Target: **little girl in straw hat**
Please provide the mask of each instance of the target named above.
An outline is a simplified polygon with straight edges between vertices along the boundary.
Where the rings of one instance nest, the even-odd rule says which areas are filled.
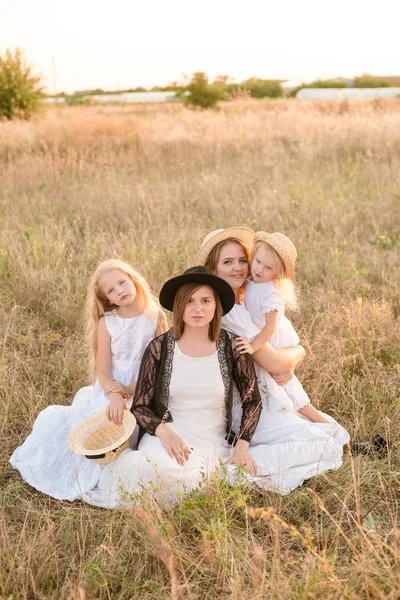
[[[263,231],[256,233],[250,261],[251,278],[247,283],[245,291],[245,305],[250,314],[253,321],[262,331],[250,342],[244,341],[242,348],[251,354],[256,351],[268,341],[274,348],[285,348],[299,345],[299,338],[291,323],[285,316],[285,306],[293,309],[297,308],[295,289],[291,280],[294,274],[294,264],[297,257],[296,248],[288,237],[281,233],[268,233]],[[328,422],[312,405],[298,378],[294,375],[291,380],[283,386],[289,400],[288,406],[314,422]]]

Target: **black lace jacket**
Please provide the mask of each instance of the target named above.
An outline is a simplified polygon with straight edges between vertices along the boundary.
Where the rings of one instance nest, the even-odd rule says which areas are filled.
[[[236,337],[222,328],[217,345],[218,356],[225,390],[226,424],[227,440],[234,444],[239,438],[250,442],[258,423],[262,407],[253,361],[248,354],[240,354],[235,348],[234,341]],[[171,422],[172,418],[168,410],[169,396],[169,388],[172,372],[175,342],[171,329],[151,341],[144,352],[138,377],[134,403],[131,410],[135,416],[141,430],[141,436],[145,432],[154,435],[157,427],[161,422]],[[233,382],[235,382],[242,400],[243,412],[240,430],[237,435],[232,432],[232,400]]]

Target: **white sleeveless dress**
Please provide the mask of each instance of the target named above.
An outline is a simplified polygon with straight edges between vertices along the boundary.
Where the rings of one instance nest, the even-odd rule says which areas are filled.
[[[71,406],[52,405],[48,407],[39,414],[33,426],[32,432],[20,447],[16,449],[10,459],[11,466],[20,471],[22,478],[38,490],[57,499],[75,500],[95,486],[101,474],[102,466],[80,455],[72,453],[68,447],[68,435],[79,423],[95,414],[107,406],[109,401],[98,379],[93,386],[87,386],[78,391]],[[137,379],[141,359],[145,349],[155,335],[157,324],[157,317],[151,318],[143,314],[138,317],[123,319],[114,311],[105,315],[106,326],[111,339],[112,377],[126,386]]]
[[[328,414],[321,413],[330,423],[312,423],[293,410],[292,406],[286,406],[284,397],[279,393],[281,389],[265,370],[255,365],[263,404],[263,409],[254,435],[250,443],[249,453],[257,463],[259,477],[255,478],[257,485],[263,489],[286,494],[300,485],[307,479],[333,469],[338,469],[342,463],[343,447],[350,439],[348,432]],[[248,338],[254,337],[260,330],[252,321],[251,317],[245,306],[236,304],[232,310],[222,318],[223,327],[236,335]],[[234,432],[239,430],[242,413],[240,395],[234,385],[233,402]]]
[[[224,400],[224,387],[217,352],[207,357],[190,357],[181,352],[177,344],[175,344],[172,372],[169,391],[169,410],[173,419],[168,425],[180,435],[192,450],[188,461],[182,467],[175,459],[170,457],[158,437],[145,433],[136,452],[127,448],[118,459],[104,468],[97,486],[82,497],[87,502],[99,507],[114,508],[125,503],[135,503],[135,495],[147,487],[160,502],[170,504],[189,492],[201,481],[217,468],[219,461],[230,457],[231,451],[225,444],[226,426]]]

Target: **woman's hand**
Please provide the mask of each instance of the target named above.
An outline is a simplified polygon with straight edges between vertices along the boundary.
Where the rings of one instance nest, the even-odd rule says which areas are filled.
[[[241,466],[252,476],[256,476],[257,471],[257,467],[256,463],[253,458],[252,458],[246,453],[234,453],[229,459],[225,461],[227,465],[232,465]]]
[[[115,393],[111,393],[109,396],[110,401],[108,406],[106,410],[106,415],[109,420],[114,422],[116,425],[120,425],[122,422],[123,411],[125,407],[125,401],[123,397],[119,394]]]
[[[116,393],[121,395],[125,399],[130,397],[133,395],[127,386],[126,386],[119,382],[115,380],[111,379],[107,384],[105,390],[106,394]]]
[[[294,368],[286,370],[280,373],[270,373],[271,377],[279,384],[277,385],[283,385],[287,383],[291,380],[294,375]]]
[[[178,463],[183,466],[189,458],[191,451],[185,442],[174,430],[164,423],[161,423],[157,428],[155,433],[157,437],[159,437],[164,447],[171,458],[175,458]]]
[[[242,337],[238,337],[236,341],[236,348],[239,350],[240,354],[249,353],[247,354],[251,355],[255,352],[253,348],[248,340]]]
[[[233,455],[229,459],[225,461],[227,465],[232,465],[241,466],[252,476],[256,476],[257,472],[257,465],[253,458],[249,456],[247,452],[249,443],[243,440],[239,440],[236,445]]]

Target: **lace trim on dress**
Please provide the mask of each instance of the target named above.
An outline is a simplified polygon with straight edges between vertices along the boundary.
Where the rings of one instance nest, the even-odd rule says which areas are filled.
[[[149,344],[144,353],[139,373],[134,403],[131,410],[135,416],[142,431],[155,435],[156,429],[161,422],[171,422],[172,418],[168,410],[169,398],[169,389],[172,373],[175,342],[171,330],[156,338]],[[236,384],[242,400],[243,412],[242,420],[238,438],[250,441],[253,435],[261,413],[261,400],[252,359],[248,354],[242,355],[235,349],[235,336],[222,329],[220,337],[217,343],[217,350],[225,391],[226,425],[227,438],[230,442],[233,437],[231,429],[232,421],[232,405],[233,387],[232,378]]]
[[[232,383],[231,371],[228,364],[227,355],[228,343],[230,344],[229,336],[225,330],[221,330],[221,334],[217,342],[217,348],[219,364],[225,391],[225,411],[226,429],[228,433],[228,440],[231,444],[234,435],[232,431],[232,395],[231,391]]]
[[[264,314],[275,311],[282,312],[282,304],[275,302],[271,300],[271,301],[264,303],[261,309],[263,314]]]
[[[271,446],[275,445],[279,445],[291,443],[307,444],[318,443],[325,443],[330,442],[338,436],[339,432],[339,428],[335,427],[335,429],[325,437],[321,436],[317,436],[312,438],[302,439],[294,438],[290,438],[283,440],[270,443]],[[310,446],[310,451],[314,449]]]
[[[172,373],[175,344],[175,341],[172,334],[172,329],[165,333],[165,339],[166,341],[162,349],[159,377],[159,381],[160,397],[158,401],[156,400],[158,414],[163,413],[163,422],[171,422],[172,418],[168,410],[169,400],[169,390]]]
[[[143,356],[138,377],[136,391],[134,401],[131,410],[138,422],[140,429],[155,435],[155,431],[157,427],[162,421],[155,411],[154,401],[156,393],[156,381],[159,368],[161,352],[160,336],[148,344]]]
[[[240,429],[237,438],[250,442],[253,436],[259,420],[262,408],[262,401],[258,386],[253,360],[249,354],[241,354],[237,349],[235,342],[235,336],[232,336],[232,345],[233,363],[232,376],[241,397],[242,403],[242,417]]]

